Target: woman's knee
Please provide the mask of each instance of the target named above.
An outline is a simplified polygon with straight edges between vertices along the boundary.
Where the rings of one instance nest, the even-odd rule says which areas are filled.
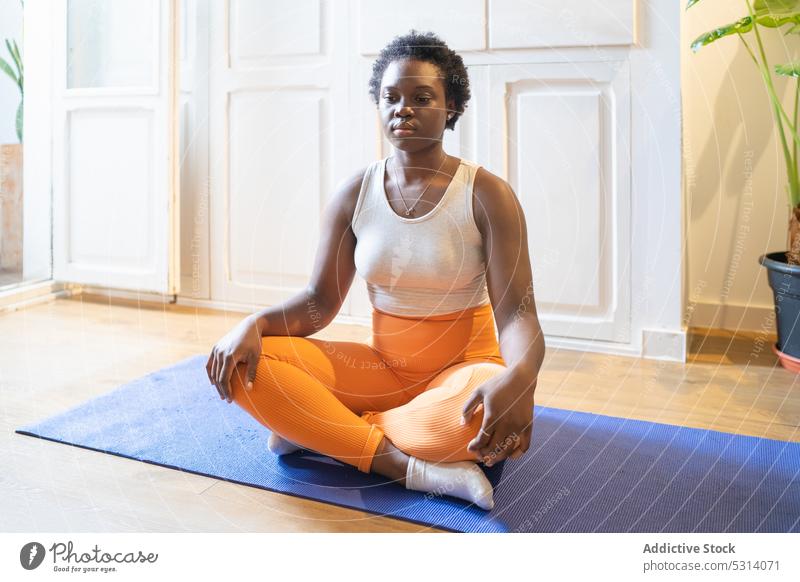
[[[446,395],[450,397],[465,400],[470,397],[477,388],[492,378],[504,372],[506,367],[493,362],[477,362],[456,365],[442,372],[429,383],[426,392],[437,390],[440,398]]]
[[[301,370],[327,385],[335,381],[335,377],[329,361],[329,352],[326,343],[320,340],[293,336],[264,336],[262,342],[261,359],[270,362],[283,362]]]
[[[281,353],[284,346],[279,337],[264,337],[262,340],[262,348],[260,356],[256,365],[256,369],[252,379],[254,387],[257,377],[264,377],[263,373],[259,374],[258,368],[264,366],[263,359],[274,360],[282,359]],[[229,381],[232,397],[235,399],[246,391],[245,387],[251,376],[248,362],[239,362],[232,371]]]
[[[251,401],[256,396],[259,401],[272,398],[273,391],[279,386],[279,376],[281,371],[274,369],[276,361],[263,355],[258,358],[255,371],[252,375],[252,387],[246,387],[251,375],[250,368],[247,362],[238,363],[232,373],[230,380],[231,395],[234,400],[246,398]]]
[[[294,338],[291,336],[263,336],[261,343],[262,347],[261,351],[261,355],[269,359],[284,360],[297,353],[298,349],[296,340],[301,338]]]
[[[244,394],[246,390],[245,386],[248,381],[248,364],[245,362],[240,362],[235,367],[232,373],[229,381],[229,385],[231,392],[232,399],[236,400]]]
[[[498,375],[505,373],[507,370],[507,366],[494,362],[484,361],[474,363],[469,366],[473,370],[472,381],[475,383],[480,384]]]

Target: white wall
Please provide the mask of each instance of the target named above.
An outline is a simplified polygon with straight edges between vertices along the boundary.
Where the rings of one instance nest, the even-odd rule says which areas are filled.
[[[702,48],[697,54],[688,47],[698,35],[746,15],[747,9],[744,1],[707,0],[682,13],[681,57],[684,116],[684,182],[688,230],[687,289],[689,323],[696,326],[759,330],[774,329],[772,292],[767,283],[766,270],[757,262],[760,254],[786,249],[787,225],[789,209],[782,149],[772,118],[767,94],[759,73],[742,42],[734,35]],[[800,37],[792,36],[787,39],[773,30],[763,30],[769,65],[787,62],[800,55]],[[776,86],[783,96],[787,113],[792,96],[787,80],[781,79]],[[750,44],[752,34],[745,36]]]
[[[5,73],[0,72],[0,144],[13,143],[18,143],[15,128],[16,111],[20,101],[19,89]],[[5,45],[4,39],[15,39],[22,53],[22,33],[23,25],[22,8],[19,0],[0,0],[0,54],[2,58],[11,64],[11,58]]]
[[[51,120],[53,101],[51,67],[52,10],[50,0],[26,0],[24,25],[25,31],[25,47],[20,49],[24,58],[26,97],[25,95],[24,124],[25,161],[23,171],[24,195],[23,218],[23,280],[51,279],[52,275],[52,200],[51,196],[52,176],[52,125]]]

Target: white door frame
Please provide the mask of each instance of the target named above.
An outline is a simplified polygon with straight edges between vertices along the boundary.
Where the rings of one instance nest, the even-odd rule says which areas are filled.
[[[149,85],[129,87],[67,88],[67,1],[57,0],[52,3],[52,96],[53,278],[57,280],[105,287],[175,295],[179,290],[179,199],[177,93],[178,0],[150,0],[153,11],[153,82]]]

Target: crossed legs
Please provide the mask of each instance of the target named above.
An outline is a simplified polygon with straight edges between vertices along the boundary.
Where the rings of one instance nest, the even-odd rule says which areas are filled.
[[[241,383],[247,368],[241,363],[231,378],[232,398],[266,427],[292,442],[354,466],[364,472],[374,471],[402,482],[409,455],[427,461],[447,463],[480,459],[466,449],[468,444],[476,435],[483,420],[480,406],[467,425],[460,424],[462,406],[474,389],[493,375],[503,371],[503,365],[486,361],[465,361],[450,366],[422,384],[412,385],[394,372],[371,346],[355,342],[328,342],[323,340],[283,336],[264,337],[253,389],[247,392]]]

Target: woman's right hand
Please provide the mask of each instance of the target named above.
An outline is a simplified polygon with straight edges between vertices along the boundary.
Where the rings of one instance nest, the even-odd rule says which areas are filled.
[[[251,390],[255,379],[257,366],[261,352],[261,333],[257,323],[257,318],[251,315],[247,317],[217,342],[213,347],[206,365],[209,380],[217,389],[221,399],[232,402],[230,386],[230,377],[234,372],[238,373],[237,364],[244,361],[247,365],[246,379],[239,378],[247,391]]]

